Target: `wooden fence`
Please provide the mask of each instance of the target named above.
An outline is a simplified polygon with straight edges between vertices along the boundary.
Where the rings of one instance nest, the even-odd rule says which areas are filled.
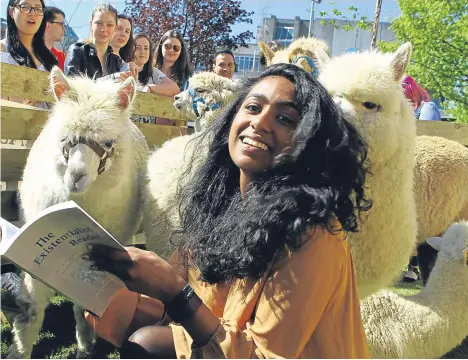
[[[2,217],[12,201],[13,192],[17,190],[31,145],[38,136],[48,116],[48,111],[30,106],[1,99],[1,142],[0,146],[1,162]],[[176,122],[176,126],[172,126],[137,123],[136,124],[145,136],[150,149],[160,145],[169,139],[187,133],[187,119],[177,111],[173,105],[173,98],[138,92],[134,105],[134,113],[140,115],[151,115],[163,118],[168,118]],[[9,97],[52,103],[55,101],[49,90],[49,84],[48,73],[29,68],[0,63],[1,82],[0,93],[2,98]]]
[[[17,189],[31,144],[38,136],[48,116],[48,111],[9,101],[1,100],[1,136],[2,142],[0,146],[1,162],[2,208],[4,203],[4,192],[11,192]],[[138,123],[137,125],[145,136],[150,148],[160,145],[169,139],[186,133],[186,119],[174,108],[172,98],[143,93],[138,93],[135,102],[134,113],[141,115],[150,115],[176,120],[177,126],[170,126]],[[47,73],[24,67],[20,67],[1,63],[1,87],[0,92],[2,97],[14,97],[36,101],[55,102],[49,91],[49,82]],[[440,136],[457,141],[468,147],[468,124],[433,121],[418,121],[418,135],[422,134]]]

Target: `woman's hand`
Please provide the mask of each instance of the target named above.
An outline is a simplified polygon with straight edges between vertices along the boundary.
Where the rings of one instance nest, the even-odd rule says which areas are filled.
[[[138,80],[139,67],[134,62],[130,62],[128,63],[131,75],[132,76],[134,77],[137,82]]]
[[[129,77],[132,76],[132,72],[130,71],[122,71],[124,72],[120,72],[120,81],[123,82]]]
[[[119,277],[126,285],[129,290],[158,299],[165,303],[169,302],[182,290],[186,283],[177,273],[173,267],[154,253],[127,246],[125,251],[112,248],[100,245],[92,245],[90,251],[87,255],[97,269],[103,271],[107,271]]]

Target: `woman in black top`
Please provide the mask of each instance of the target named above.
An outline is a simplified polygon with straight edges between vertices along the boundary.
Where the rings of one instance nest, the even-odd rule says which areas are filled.
[[[117,10],[111,5],[107,3],[97,5],[93,10],[91,21],[91,40],[87,42],[79,42],[72,45],[69,50],[65,66],[65,73],[68,75],[76,75],[80,74],[94,78],[98,78],[112,74],[120,71],[123,61],[118,55],[114,54],[112,48],[109,44],[116,30],[117,18]]]

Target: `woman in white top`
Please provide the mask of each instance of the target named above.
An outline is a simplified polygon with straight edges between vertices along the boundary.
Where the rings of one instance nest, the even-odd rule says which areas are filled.
[[[6,37],[0,41],[0,62],[9,64],[28,67],[44,71],[50,71],[54,65],[58,65],[58,61],[45,44],[44,39],[44,35],[46,23],[44,21],[44,10],[45,6],[43,0],[10,0],[7,9],[7,30]],[[7,100],[38,106],[42,108],[47,108],[47,104],[16,98],[7,98]]]
[[[134,39],[136,47],[135,56],[135,63],[138,69],[138,74],[139,90],[142,91],[170,97],[174,96],[180,92],[179,88],[175,82],[170,79],[158,69],[152,66],[153,61],[152,56],[152,44],[147,34],[137,34]],[[154,116],[137,116],[132,119],[136,121],[155,124],[156,120]],[[127,72],[121,73],[121,81],[125,80],[132,73],[129,71]]]
[[[44,40],[45,22],[43,21],[45,4],[43,0],[10,0],[7,9],[7,33],[6,38],[1,40],[2,62],[44,70],[50,71],[54,65],[58,64],[57,59],[46,46]]]

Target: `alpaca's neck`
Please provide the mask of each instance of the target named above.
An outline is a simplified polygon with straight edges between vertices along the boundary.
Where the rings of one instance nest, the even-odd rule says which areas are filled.
[[[468,268],[460,262],[458,262],[443,253],[439,253],[436,263],[432,271],[428,281],[425,287],[418,296],[426,305],[434,307],[439,311],[444,313],[450,319],[460,321],[464,318],[468,323],[468,312],[463,310],[468,302]]]

